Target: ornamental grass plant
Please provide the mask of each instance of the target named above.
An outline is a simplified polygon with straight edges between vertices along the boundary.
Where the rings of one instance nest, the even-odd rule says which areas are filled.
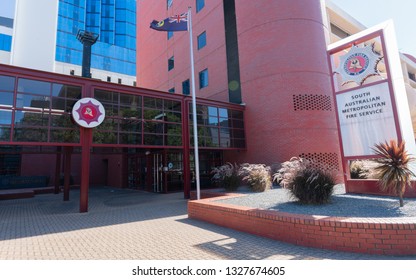
[[[273,175],[273,180],[278,182],[291,193],[292,197],[296,198],[301,204],[323,204],[329,202],[335,185],[335,178],[333,173],[320,164],[311,162],[302,158],[294,157],[289,160],[289,161],[282,163],[282,167],[278,172]]]
[[[213,168],[212,172],[213,176],[211,180],[219,187],[223,187],[228,191],[235,191],[239,186],[241,181],[239,176],[238,173],[239,167],[236,163],[232,164],[228,162],[227,163],[221,166]]]
[[[373,160],[379,165],[375,169],[377,175],[379,187],[383,191],[388,191],[393,193],[399,197],[400,208],[404,206],[403,196],[407,187],[411,187],[411,178],[416,176],[409,167],[409,163],[415,159],[410,157],[405,148],[405,142],[401,142],[397,143],[394,139],[388,142],[376,144],[373,149],[374,153],[380,157]]]
[[[246,163],[241,165],[239,171],[239,175],[242,179],[242,180],[248,184],[252,191],[257,192],[263,192],[272,188],[272,183],[270,171],[270,167],[263,164],[250,164]]]

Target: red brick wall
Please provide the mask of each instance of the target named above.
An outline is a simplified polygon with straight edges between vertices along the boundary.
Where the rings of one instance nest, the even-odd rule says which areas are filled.
[[[302,246],[359,253],[385,255],[416,255],[416,218],[367,218],[342,218],[293,214],[267,210],[262,210],[246,207],[216,203],[217,198],[188,201],[188,214],[189,218],[200,220],[245,232]]]
[[[294,156],[309,155],[316,160],[333,165],[342,173],[338,135],[326,47],[328,30],[324,23],[321,8],[321,1],[317,0],[302,1],[298,0],[262,0],[250,1],[235,1],[242,99],[246,106],[245,124],[246,128],[247,151],[225,153],[225,160],[232,162],[243,162],[271,164],[286,161]],[[165,91],[174,86],[181,93],[181,82],[190,77],[188,36],[187,32],[176,32],[171,40],[167,40],[166,32],[157,32],[148,27],[152,19],[163,19],[168,16],[186,11],[188,6],[194,4],[194,0],[179,0],[174,3],[171,9],[167,10],[165,1],[157,6],[152,0],[138,0],[138,7],[137,65],[138,85]],[[223,0],[205,1],[206,7],[196,14],[193,8],[193,16],[194,40],[203,30],[207,32],[207,46],[198,51],[194,45],[196,74],[205,68],[209,68],[209,87],[200,90],[197,83],[197,96],[224,101],[228,101],[228,84],[225,46]],[[305,108],[296,107],[293,100],[302,95],[308,100],[302,102]],[[329,98],[329,109],[321,110],[319,98]],[[173,54],[175,58],[175,68],[167,72],[167,61]]]

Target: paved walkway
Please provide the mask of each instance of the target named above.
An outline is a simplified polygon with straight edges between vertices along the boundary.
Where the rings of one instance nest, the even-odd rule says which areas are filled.
[[[33,260],[37,259],[50,260],[82,260],[86,259],[107,260],[212,260],[225,259],[236,260],[293,259],[297,260],[312,259],[338,259],[342,260],[359,259],[396,259],[392,257],[382,257],[338,252],[300,247],[244,233],[187,218],[187,203],[182,193],[166,194],[156,194],[102,187],[90,189],[89,213],[79,213],[79,192],[73,189],[69,202],[62,202],[62,195],[46,194],[27,199],[0,201],[0,260]],[[397,259],[416,259],[415,257]]]

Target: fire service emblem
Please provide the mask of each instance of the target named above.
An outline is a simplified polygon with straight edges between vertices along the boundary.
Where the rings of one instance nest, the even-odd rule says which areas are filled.
[[[104,107],[98,100],[91,98],[82,98],[75,103],[72,110],[72,114],[73,118],[77,124],[83,127],[88,128],[93,128],[99,125],[104,121],[105,115],[105,111]]]

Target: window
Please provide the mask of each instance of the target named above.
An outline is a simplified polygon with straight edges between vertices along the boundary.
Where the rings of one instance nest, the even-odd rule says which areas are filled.
[[[122,79],[120,78],[118,78],[118,84],[122,84]]]
[[[185,95],[189,95],[190,93],[190,82],[188,78],[187,80],[183,81],[182,84],[182,93]]]
[[[167,34],[167,38],[168,40],[173,37],[174,32],[172,31],[168,31]]]
[[[168,59],[168,71],[172,70],[174,67],[174,56],[172,56],[172,57]]]
[[[208,86],[208,69],[206,69],[200,72],[199,73],[199,81],[200,89],[204,88]]]
[[[175,93],[175,88],[173,87],[169,89],[168,92],[171,93]]]
[[[408,72],[408,75],[409,79],[416,82],[416,75],[414,73]]]
[[[111,77],[109,76],[107,76],[107,82],[111,82]]]
[[[204,30],[204,32],[200,34],[197,38],[198,44],[198,50],[203,48],[204,46],[205,48],[206,42],[206,33]]]
[[[75,70],[70,70],[70,75],[75,75]]]
[[[205,4],[205,1],[203,0],[196,0],[196,11],[197,13],[204,8]]]

